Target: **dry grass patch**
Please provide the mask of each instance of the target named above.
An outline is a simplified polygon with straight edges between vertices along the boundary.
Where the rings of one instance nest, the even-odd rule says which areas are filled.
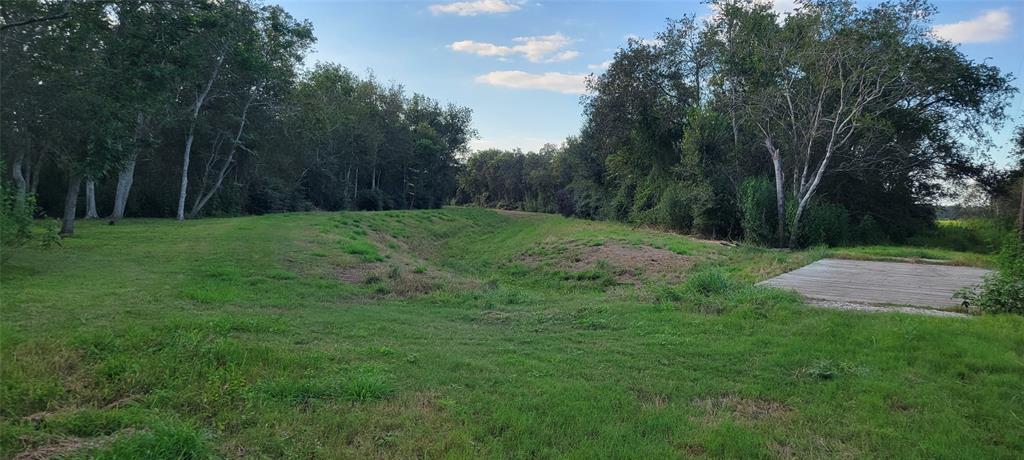
[[[76,437],[72,436],[59,438],[53,442],[36,448],[27,450],[20,453],[13,457],[14,460],[45,460],[64,457],[75,452],[87,449],[93,449],[102,447],[109,444],[117,439],[121,437],[128,436],[138,431],[131,428],[126,428],[110,435],[87,438]]]
[[[730,394],[717,397],[694,400],[695,405],[704,409],[705,413],[704,422],[709,425],[731,413],[739,422],[753,422],[767,420],[777,420],[787,416],[794,411],[790,406],[778,401],[764,399],[746,398]]]

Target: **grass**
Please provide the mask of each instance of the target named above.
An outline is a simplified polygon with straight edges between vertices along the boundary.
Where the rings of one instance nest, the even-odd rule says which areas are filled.
[[[869,315],[809,309],[790,293],[754,286],[754,282],[835,253],[826,247],[796,252],[714,246],[666,233],[544,215],[504,215],[476,208],[403,212],[292,214],[190,221],[128,220],[115,226],[84,221],[61,248],[15,252],[0,274],[0,456],[45,451],[75,458],[386,457],[872,457],[1019,458],[1024,450],[1024,317],[984,316],[966,320],[896,315]],[[596,250],[612,245],[656,247],[692,258],[682,282],[641,277],[635,283],[615,281],[620,269],[607,261],[576,269],[557,265],[567,249]],[[842,249],[894,258],[918,249]],[[365,271],[370,283],[341,279]]]

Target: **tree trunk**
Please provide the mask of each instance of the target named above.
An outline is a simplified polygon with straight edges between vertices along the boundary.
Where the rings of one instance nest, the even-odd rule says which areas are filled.
[[[786,219],[785,212],[785,196],[783,167],[780,153],[773,145],[770,139],[766,139],[766,146],[770,153],[774,171],[775,186],[776,192],[777,218],[777,238],[779,247],[785,247],[785,223]]]
[[[803,201],[797,201],[797,208],[790,228],[790,232],[789,247],[794,248],[798,247],[798,237],[800,220],[803,212],[805,208]]]
[[[187,195],[188,177],[191,150],[195,135],[195,127],[199,113],[208,96],[213,84],[216,79],[224,59],[226,51],[222,50],[216,61],[211,75],[206,83],[202,92],[197,95],[193,105],[189,127],[186,139],[183,157],[183,164],[176,218],[177,220],[182,221],[185,219],[185,204]]]
[[[128,198],[134,179],[134,171],[139,153],[139,143],[141,138],[145,135],[146,129],[146,119],[143,112],[139,112],[136,117],[136,125],[133,140],[133,149],[124,166],[118,173],[112,213],[109,217],[109,222],[115,222],[123,218]]]
[[[28,193],[32,195],[37,195],[38,186],[40,181],[40,175],[46,157],[40,156],[38,160],[32,164],[31,170],[32,170],[30,178],[31,178]]]
[[[188,172],[190,160],[191,147],[194,140],[194,133],[191,127],[187,136],[183,158],[182,175],[181,174],[180,186],[176,218],[179,222],[185,219],[184,211],[188,184]]]
[[[65,236],[73,234],[77,209],[77,202],[81,183],[83,178],[83,174],[72,174],[68,182],[63,219],[60,234]]]
[[[127,201],[133,181],[135,168],[138,154],[136,153],[131,155],[125,165],[118,174],[114,203],[112,212],[109,218],[111,222],[117,221],[123,219]]]
[[[88,177],[85,182],[86,188],[86,206],[87,208],[85,216],[86,219],[99,218],[96,207],[95,190],[95,181],[92,177]]]
[[[12,165],[12,175],[15,183],[16,195],[16,204],[20,207],[24,206],[26,197],[27,187],[27,183],[23,172],[24,156],[20,154],[14,161]]]
[[[219,189],[226,175],[234,161],[234,156],[241,142],[247,120],[247,114],[255,95],[251,94],[248,98],[241,114],[239,127],[233,140],[228,155],[219,172],[216,181],[209,191],[204,196],[201,192],[201,197],[194,206],[190,214],[190,218],[195,218],[209,200]],[[215,156],[217,150],[219,150],[219,146],[210,153]],[[205,188],[205,172],[204,175],[204,184],[203,188]]]

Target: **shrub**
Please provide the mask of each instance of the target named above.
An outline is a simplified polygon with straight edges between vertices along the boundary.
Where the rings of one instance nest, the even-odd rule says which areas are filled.
[[[741,189],[740,205],[742,216],[742,225],[745,237],[748,241],[756,244],[769,245],[775,240],[775,231],[777,219],[775,188],[772,182],[763,178],[750,178],[743,182]]]
[[[889,242],[889,238],[883,230],[876,219],[872,215],[868,214],[863,217],[858,225],[854,228],[850,237],[851,241],[862,244],[884,244]]]
[[[576,213],[576,207],[572,193],[565,189],[561,189],[557,191],[555,196],[557,212],[566,217],[570,217]]]
[[[60,243],[57,224],[54,220],[34,221],[33,216],[37,208],[34,195],[26,196],[24,202],[19,203],[13,191],[6,186],[0,192],[0,261],[4,261],[18,248],[29,245],[37,245],[45,248]]]
[[[849,216],[847,211],[842,205],[825,202],[812,202],[805,210],[798,228],[798,244],[802,247],[820,245],[839,246],[844,244],[848,241],[849,225]]]
[[[686,279],[683,288],[687,291],[704,296],[709,296],[725,294],[733,287],[733,283],[721,269],[714,268],[700,271],[692,274]]]
[[[600,186],[590,181],[576,181],[569,185],[565,190],[573,197],[574,212],[577,217],[589,219],[599,219],[604,215],[605,197],[604,193]]]
[[[693,193],[685,188],[679,183],[672,183],[664,189],[655,207],[643,213],[640,219],[641,223],[648,223],[683,232],[690,232],[693,227]]]
[[[990,313],[1010,313],[1024,315],[1024,243],[1014,235],[1007,238],[997,258],[998,264],[998,270],[993,274],[988,276],[978,288],[963,290],[958,294],[972,310]]]
[[[390,208],[387,198],[381,189],[366,189],[358,192],[355,201],[356,209],[361,210],[365,210],[378,211]]]

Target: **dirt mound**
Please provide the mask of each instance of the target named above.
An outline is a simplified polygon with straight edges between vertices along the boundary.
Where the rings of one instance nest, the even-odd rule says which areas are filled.
[[[457,275],[417,256],[404,241],[375,232],[370,235],[371,240],[386,256],[387,261],[375,262],[365,262],[338,268],[335,271],[338,278],[346,283],[372,285],[376,293],[406,297],[425,294],[444,288],[470,288],[476,285],[476,280]]]
[[[639,284],[642,279],[663,279],[671,281],[680,281],[687,270],[696,260],[692,257],[683,255],[664,249],[641,245],[633,245],[616,242],[570,242],[568,243],[547,243],[539,245],[521,256],[520,260],[532,266],[547,264],[559,269],[574,273],[598,269],[609,269],[617,282]]]

